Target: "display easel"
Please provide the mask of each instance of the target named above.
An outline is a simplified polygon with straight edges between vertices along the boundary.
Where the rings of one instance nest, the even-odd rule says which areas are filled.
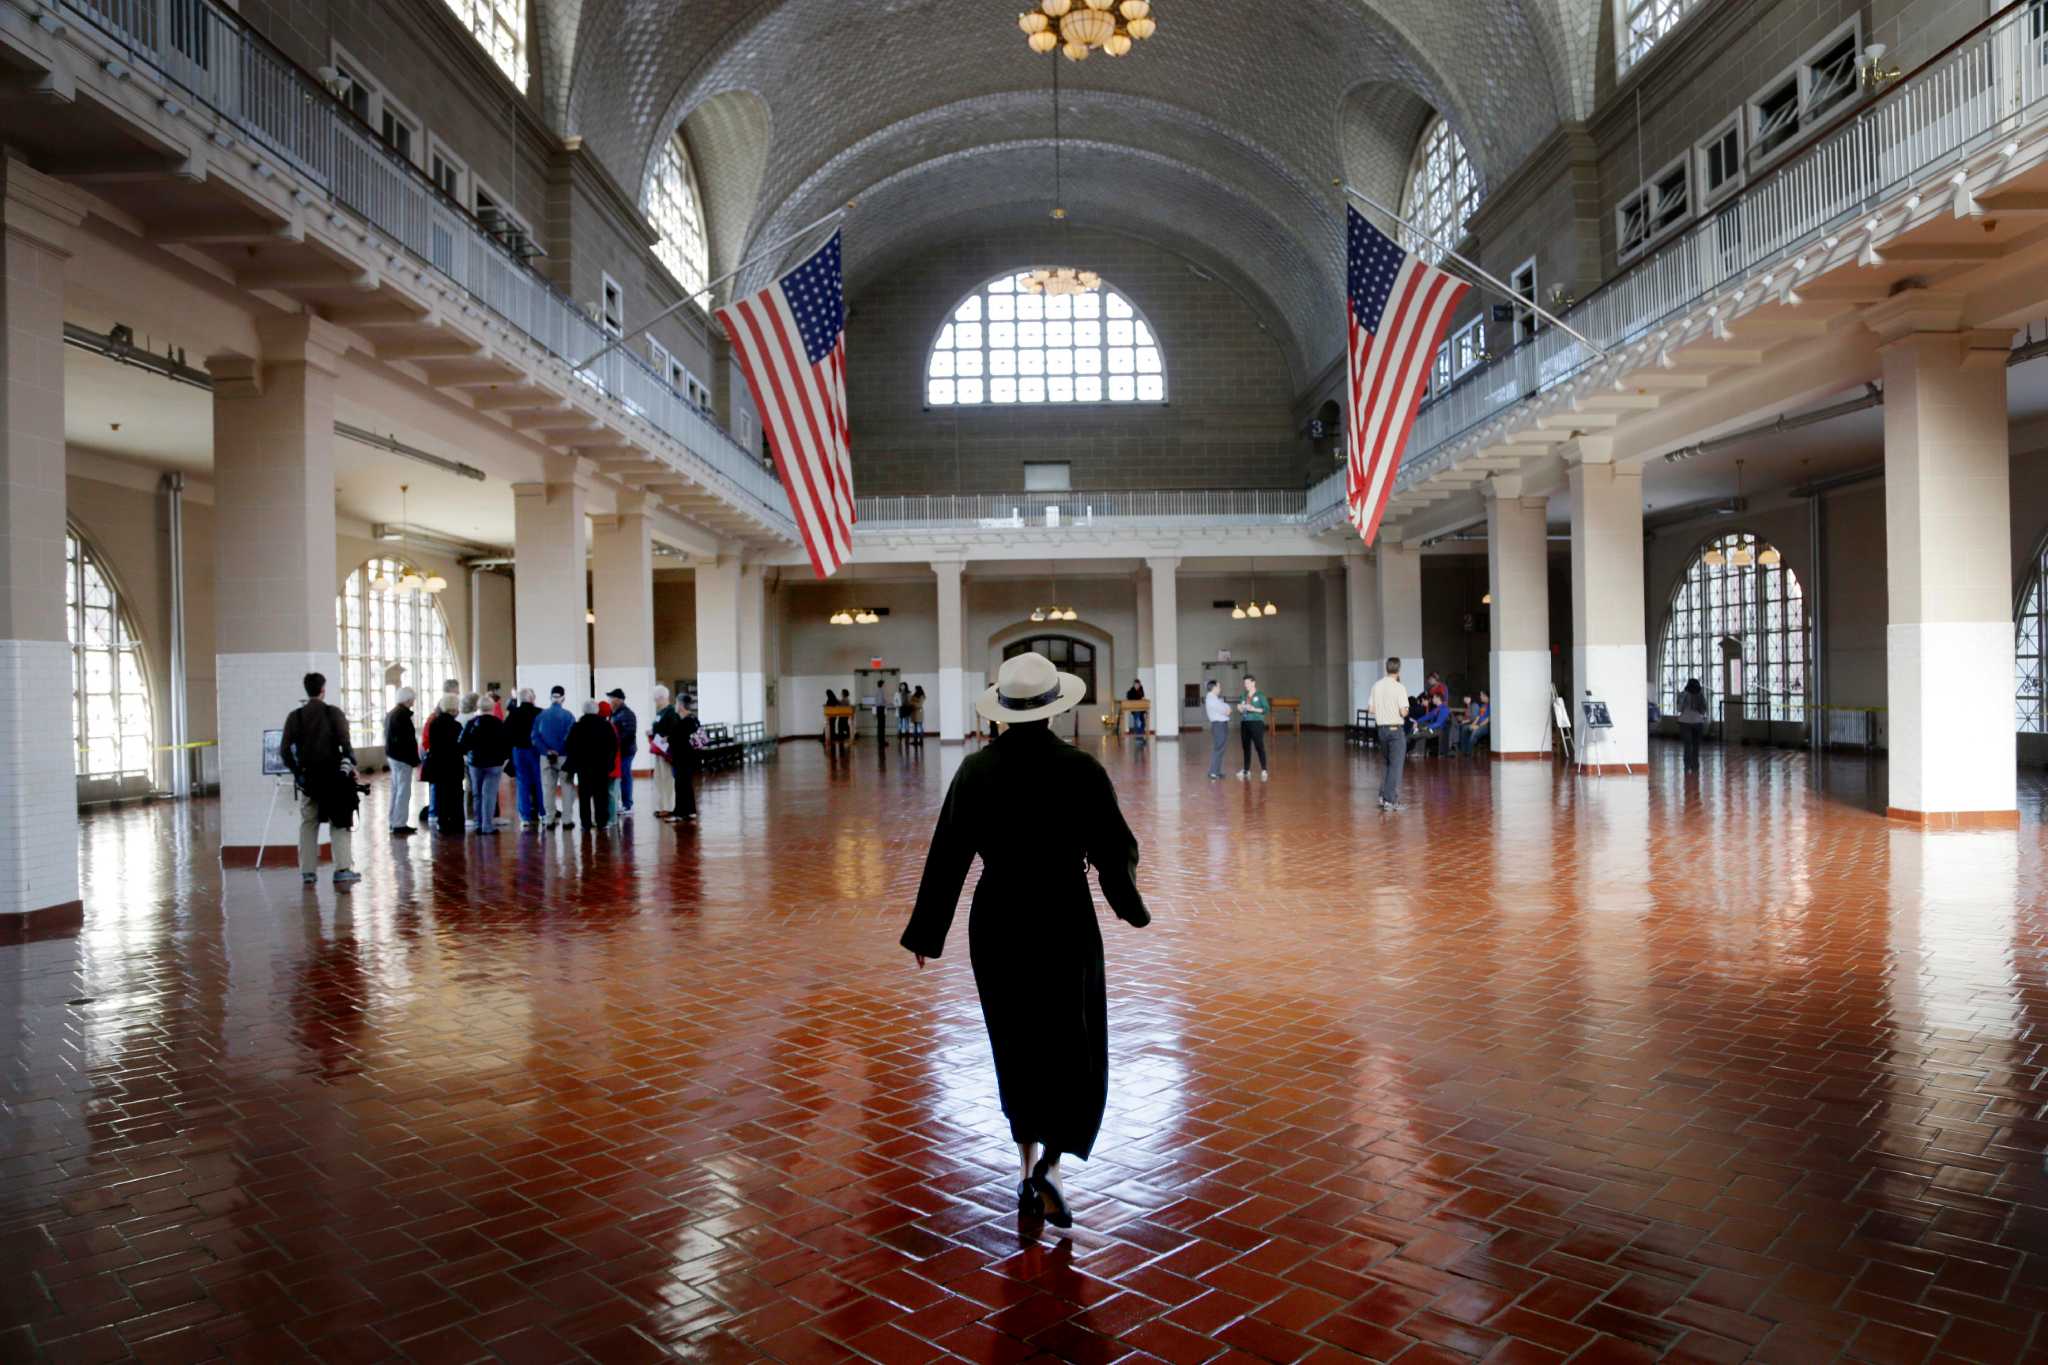
[[[1606,703],[1595,698],[1589,692],[1582,702],[1584,736],[1580,748],[1581,761],[1579,765],[1581,772],[1590,766],[1598,774],[1601,766],[1591,760],[1595,744],[1605,744],[1613,727],[1611,714]],[[1632,775],[1632,766],[1625,762],[1620,765],[1625,773]]]
[[[1554,726],[1568,767],[1575,764],[1573,747],[1572,728],[1569,713],[1553,685],[1550,690],[1551,708]]]
[[[266,815],[254,868],[260,871],[267,849],[268,835],[278,802],[285,791],[294,787],[296,781],[284,763],[281,753],[283,730],[265,730],[262,737],[262,772],[273,779],[273,796]]]

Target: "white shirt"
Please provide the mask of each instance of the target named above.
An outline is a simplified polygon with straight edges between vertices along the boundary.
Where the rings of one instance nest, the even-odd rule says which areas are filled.
[[[1401,724],[1402,712],[1410,703],[1405,688],[1397,676],[1389,675],[1381,678],[1370,690],[1368,705],[1375,726],[1397,726]]]
[[[1231,717],[1231,705],[1223,699],[1219,693],[1212,692],[1205,695],[1205,713],[1208,721],[1228,723]]]

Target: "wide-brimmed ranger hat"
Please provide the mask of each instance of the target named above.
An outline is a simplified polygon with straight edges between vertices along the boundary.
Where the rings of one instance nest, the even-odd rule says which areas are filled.
[[[1088,685],[1076,675],[1058,671],[1050,661],[1036,652],[1026,652],[1003,661],[996,684],[976,699],[976,712],[987,720],[1010,724],[1049,718],[1071,709],[1084,698]]]

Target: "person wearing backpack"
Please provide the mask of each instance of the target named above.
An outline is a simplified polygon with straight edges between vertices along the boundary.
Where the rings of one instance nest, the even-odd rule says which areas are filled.
[[[338,889],[361,880],[352,867],[352,823],[359,797],[355,785],[355,761],[344,713],[324,700],[325,676],[311,671],[302,680],[307,699],[285,719],[280,754],[293,777],[300,807],[299,868],[304,885],[317,883],[319,828],[323,822],[330,825],[334,871],[331,880]]]

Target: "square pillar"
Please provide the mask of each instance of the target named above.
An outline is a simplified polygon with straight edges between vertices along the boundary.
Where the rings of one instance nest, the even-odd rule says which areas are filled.
[[[297,842],[297,813],[289,791],[273,802],[279,783],[261,773],[262,732],[282,726],[288,713],[304,701],[303,674],[315,670],[330,679],[329,703],[340,705],[335,603],[337,591],[333,433],[335,381],[347,338],[330,324],[304,314],[266,320],[257,327],[261,359],[221,354],[207,360],[214,379],[215,595],[222,861],[231,866],[252,865],[265,845],[288,866]],[[352,728],[381,723],[381,717],[349,716]]]
[[[1382,638],[1377,567],[1360,546],[1346,554],[1344,559],[1349,699],[1344,721],[1348,724],[1359,711],[1367,709],[1371,688],[1384,673],[1385,651],[1380,647]]]
[[[565,706],[577,713],[590,694],[590,619],[586,509],[587,476],[576,460],[552,460],[546,481],[512,485],[515,498],[515,625],[516,679],[521,688],[533,688],[543,708],[554,685],[565,688]]]
[[[737,557],[722,556],[715,561],[698,563],[694,568],[696,604],[697,660],[697,715],[706,723],[735,724],[741,718],[740,630],[742,567]]]
[[[964,675],[963,561],[933,561],[932,566],[936,582],[936,612],[939,668],[938,731],[942,743],[964,741],[967,712]]]
[[[1177,739],[1181,713],[1181,689],[1178,636],[1177,571],[1180,560],[1176,557],[1157,557],[1146,560],[1151,576],[1151,603],[1154,671],[1156,683],[1156,694],[1151,715],[1153,736],[1159,739]]]
[[[8,755],[4,782],[0,782],[0,944],[77,933],[83,919],[77,863],[76,756],[67,700],[75,690],[65,604],[65,533],[64,268],[87,201],[74,191],[8,156],[0,164],[4,178],[4,270],[0,270],[0,328],[5,332],[0,355],[0,600],[0,750]]]
[[[748,563],[740,568],[736,609],[736,623],[738,635],[739,717],[743,723],[767,722],[765,652],[766,582],[763,567]]]
[[[615,687],[627,693],[628,704],[643,716],[652,717],[651,695],[656,682],[653,621],[653,546],[649,521],[638,498],[622,496],[620,513],[593,518],[590,550],[595,690],[600,697]]]
[[[1152,599],[1149,575],[1141,570],[1135,577],[1135,615],[1137,640],[1135,676],[1144,688],[1146,697],[1153,701],[1155,710],[1158,706],[1155,663],[1153,652]],[[1122,686],[1119,679],[1114,696],[1122,696]]]
[[[1573,694],[1567,701],[1578,757],[1597,771],[1644,773],[1648,755],[1647,703],[1648,699],[1644,596],[1643,510],[1640,469],[1606,462],[1605,439],[1581,437],[1582,457],[1569,469],[1573,616]],[[1583,706],[1588,693],[1609,706],[1614,725],[1588,743]]]
[[[1412,696],[1420,693],[1427,676],[1423,654],[1422,611],[1420,576],[1421,555],[1419,547],[1404,545],[1382,539],[1377,554],[1377,598],[1381,637],[1379,652],[1382,660],[1373,671],[1372,680],[1384,675],[1384,657],[1397,656],[1401,661],[1400,681]]]
[[[1351,716],[1344,708],[1348,705],[1350,672],[1344,571],[1340,566],[1319,570],[1318,577],[1322,606],[1321,636],[1322,650],[1317,660],[1322,696],[1303,700],[1323,724],[1341,727],[1349,723]]]
[[[1521,496],[1520,477],[1496,476],[1489,480],[1486,495],[1489,561],[1491,741],[1494,760],[1548,760],[1552,755],[1551,665],[1547,557],[1547,498]]]
[[[2009,334],[1924,330],[1934,324],[1923,316],[1907,315],[1873,324],[1892,339],[1883,349],[1888,628],[1887,700],[1890,713],[1888,813],[1895,818],[1938,827],[2016,827],[2016,740],[2012,718],[2014,643],[2011,609],[2009,447],[2006,384]],[[1958,730],[1962,716],[1981,719]]]

